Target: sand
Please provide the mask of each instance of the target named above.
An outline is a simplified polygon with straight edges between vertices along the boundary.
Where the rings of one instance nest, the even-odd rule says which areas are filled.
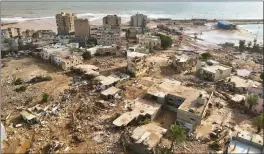
[[[53,18],[48,18],[50,19],[46,19],[30,20],[21,22],[13,24],[7,25],[2,26],[2,29],[9,27],[21,28],[22,32],[23,31],[27,29],[40,30],[54,30],[52,31],[57,32],[56,20]],[[100,19],[90,20],[90,24],[93,25],[102,25],[102,18]],[[128,18],[122,18],[121,20],[123,25],[129,21]]]

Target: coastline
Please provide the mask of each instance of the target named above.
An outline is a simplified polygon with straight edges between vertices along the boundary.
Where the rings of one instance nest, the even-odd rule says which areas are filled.
[[[1,23],[1,28],[3,29],[7,29],[5,28],[10,27],[21,28],[22,32],[23,31],[27,29],[31,29],[36,31],[37,30],[51,30],[55,32],[57,32],[56,22],[55,18],[46,18],[42,19],[35,19],[18,22],[6,23]],[[102,18],[98,18],[98,19],[89,20],[90,24],[93,25],[102,25]],[[129,20],[129,18],[122,18],[122,24],[127,23]]]

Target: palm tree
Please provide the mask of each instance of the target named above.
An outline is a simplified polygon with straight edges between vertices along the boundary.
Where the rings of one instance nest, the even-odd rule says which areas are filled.
[[[173,143],[178,144],[186,140],[186,136],[187,138],[185,128],[182,127],[178,125],[175,124],[171,126],[172,137],[172,141],[170,149],[170,151],[173,149],[174,145],[175,144]]]
[[[258,95],[256,94],[250,94],[249,96],[248,94],[247,101],[247,102],[249,105],[250,110],[252,110],[252,107],[258,103]]]
[[[252,43],[250,40],[247,45],[248,45],[248,49],[251,47]]]
[[[253,120],[253,125],[257,127],[257,132],[258,134],[261,130],[262,128],[263,130],[264,124],[264,113],[263,113],[257,117],[256,116]]]

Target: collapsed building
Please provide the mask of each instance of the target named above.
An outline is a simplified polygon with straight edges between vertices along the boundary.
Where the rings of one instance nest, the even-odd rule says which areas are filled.
[[[249,109],[251,107],[247,101],[247,97],[248,99],[249,95],[253,94],[258,96],[258,99],[256,104],[252,106],[252,112],[259,114],[260,113],[263,111],[263,87],[261,83],[251,80],[247,79],[243,79],[237,76],[231,76],[223,85],[226,87],[231,84],[234,92],[242,94],[245,94],[245,107],[246,105]]]
[[[208,104],[212,95],[209,98],[209,95],[204,91],[198,90],[190,87],[186,87],[181,85],[181,83],[182,82],[165,79],[164,78],[163,82],[154,84],[153,86],[148,89],[146,98],[147,97],[148,97],[160,104],[169,110],[173,111],[173,112],[177,113],[177,117],[176,121],[181,125],[188,129],[189,131],[193,131],[197,128],[195,127],[200,124],[206,113],[208,106]]]
[[[172,65],[178,73],[185,71],[195,71],[196,67],[196,65],[197,59],[193,57],[191,57],[183,54],[181,55],[173,55],[172,58]]]
[[[85,50],[90,53],[91,57],[92,56],[96,55],[94,54],[99,55],[105,55],[116,54],[117,50],[117,45],[113,44],[114,45],[106,46],[98,45],[94,47],[87,49]]]
[[[151,120],[155,120],[154,119],[161,108],[161,104],[155,103],[152,101],[140,98],[138,98],[128,103],[127,106],[133,111],[126,112],[113,121],[113,125],[117,127],[121,127],[126,126],[129,124],[138,120],[140,116],[143,117],[147,116],[147,115],[151,117]]]
[[[142,53],[136,52],[127,52],[127,67],[128,73],[129,71],[132,75],[137,76],[139,76],[147,72],[148,68],[148,65],[146,63],[146,59],[147,55]]]
[[[153,152],[155,148],[161,140],[163,136],[167,131],[167,129],[165,129],[155,124],[151,123],[144,125],[136,128],[132,133],[131,138],[133,142],[130,146],[130,147],[134,152],[139,153],[151,153]]]
[[[222,80],[230,76],[231,75],[232,67],[227,66],[220,64],[219,63],[219,62],[212,60],[208,60],[205,62],[198,61],[196,66],[196,70],[199,76],[203,79],[210,81],[217,81]]]
[[[161,45],[161,41],[159,36],[152,36],[152,34],[150,33],[146,33],[144,34],[140,34],[136,35],[137,41],[139,44],[143,45],[151,51],[155,49],[159,49]]]
[[[99,76],[99,68],[96,66],[92,65],[88,65],[82,64],[83,65],[78,65],[73,67],[73,70],[77,72],[81,73],[85,75],[89,78],[91,78]]]
[[[108,76],[98,75],[100,76],[95,77],[92,82],[94,82],[92,83],[99,86],[99,90],[105,90],[105,89],[115,85],[116,83],[120,81],[120,78],[110,75]]]
[[[131,47],[130,47],[127,49],[131,52],[136,52],[148,54],[149,53],[149,49],[148,49],[144,46],[140,44],[136,44],[138,45],[135,45]]]

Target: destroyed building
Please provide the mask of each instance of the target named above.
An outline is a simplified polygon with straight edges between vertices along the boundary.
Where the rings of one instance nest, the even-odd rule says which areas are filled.
[[[155,148],[160,142],[163,136],[167,131],[167,129],[165,129],[155,124],[151,123],[147,124],[142,126],[140,126],[133,130],[131,137],[131,138],[133,142],[130,146],[130,149],[135,152],[138,153],[153,153]]]
[[[110,87],[105,90],[104,90],[100,93],[102,98],[106,100],[120,97],[122,90],[113,86],[111,87]]]
[[[172,58],[172,65],[178,73],[186,71],[194,71],[195,69],[196,64],[197,60],[195,57],[191,57],[184,54],[180,55],[173,55]]]
[[[136,35],[137,41],[139,44],[143,45],[150,50],[159,49],[161,44],[161,41],[159,36],[152,36],[152,34],[150,33],[146,33],[144,34],[140,34]]]
[[[244,131],[240,132],[237,132],[237,134],[231,138],[231,140],[229,144],[227,144],[226,148],[224,153],[229,154],[234,154],[241,153],[239,154],[258,153],[260,154],[264,153],[263,141],[263,137],[259,136],[261,135],[251,133]]]
[[[254,89],[252,88],[258,89],[262,89],[262,87],[261,83],[251,80],[247,79],[244,79],[240,77],[236,76],[231,76],[231,77],[227,79],[227,83],[230,83],[234,85],[234,87],[233,87],[235,92],[238,93],[245,94],[247,93],[249,89]]]
[[[172,80],[164,79],[161,83],[159,82],[150,87],[147,92],[147,96],[156,102],[162,105],[169,110],[170,110],[177,113],[177,119],[176,121],[181,125],[188,129],[190,131],[194,131],[197,125],[199,125],[205,115],[207,108],[208,108],[209,98],[208,94],[204,91],[198,90],[190,87],[186,87],[181,85],[181,82]]]
[[[140,44],[136,44],[138,45],[135,45],[131,47],[130,47],[127,49],[131,52],[136,52],[148,54],[149,53],[149,49],[148,49],[144,46]]]
[[[74,70],[77,72],[81,73],[85,75],[89,78],[91,78],[99,76],[99,68],[97,66],[91,65],[87,65],[81,64],[83,65],[78,65],[73,67],[73,71]]]
[[[139,76],[145,73],[148,69],[148,65],[146,63],[146,59],[147,55],[142,53],[136,52],[129,52],[128,50],[127,55],[127,67],[128,73],[129,71],[132,75],[137,76]]]
[[[111,75],[107,76],[100,75],[96,77],[95,77],[92,82],[94,83],[92,84],[98,85],[100,86],[100,90],[105,90],[105,89],[110,87],[113,86],[119,81],[120,81],[120,78],[112,76]]]
[[[29,112],[25,110],[24,109],[21,113],[20,111],[20,114],[25,121],[30,124],[33,124],[38,123],[39,119],[38,120],[38,116],[36,116],[36,115]]]
[[[98,55],[109,55],[116,54],[117,50],[117,45],[113,44],[113,45],[106,46],[100,45],[98,45],[88,49],[85,50],[90,53],[91,56]]]
[[[198,61],[196,66],[196,70],[199,76],[203,79],[210,81],[217,81],[222,80],[230,76],[231,75],[232,67],[227,66],[220,64],[216,61],[210,60],[208,60],[205,62]]]
[[[141,116],[145,117],[147,115],[151,117],[151,120],[155,119],[156,115],[157,115],[161,108],[161,104],[157,103],[153,103],[153,101],[148,100],[140,98],[137,98],[129,103],[127,106],[128,107],[132,110],[127,112],[126,112],[113,121],[113,125],[117,127],[127,126],[129,124],[133,122],[137,121],[138,117]]]

